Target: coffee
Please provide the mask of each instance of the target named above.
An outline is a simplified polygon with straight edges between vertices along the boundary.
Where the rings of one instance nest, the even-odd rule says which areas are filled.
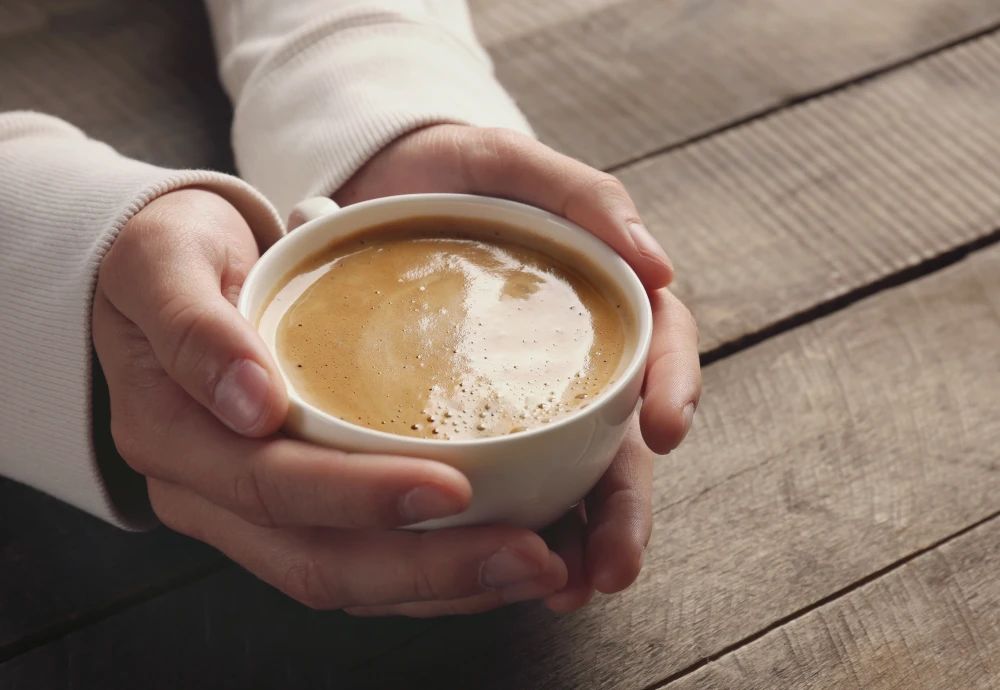
[[[551,423],[584,407],[619,377],[635,344],[635,318],[611,280],[582,256],[506,225],[448,217],[412,219],[375,227],[338,241],[297,267],[279,286],[261,316],[258,329],[271,346],[290,385],[308,403],[346,421],[393,434],[443,440],[474,439],[514,433]]]

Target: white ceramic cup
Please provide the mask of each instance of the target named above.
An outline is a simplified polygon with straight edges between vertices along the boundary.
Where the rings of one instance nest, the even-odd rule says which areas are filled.
[[[317,198],[300,203],[291,214],[289,225],[294,229],[266,252],[249,273],[239,297],[238,310],[255,325],[278,284],[302,262],[336,240],[382,224],[416,217],[445,216],[503,223],[573,249],[593,262],[608,278],[616,282],[635,315],[635,345],[621,376],[583,409],[553,423],[511,435],[471,440],[432,440],[394,435],[345,422],[305,402],[286,381],[291,406],[284,428],[291,436],[347,451],[398,455],[436,460],[455,467],[468,477],[473,491],[472,505],[465,513],[410,526],[422,530],[481,524],[510,524],[537,530],[556,521],[589,492],[607,469],[620,446],[638,404],[651,337],[652,317],[648,296],[636,275],[620,256],[599,239],[565,219],[533,207],[498,199],[466,195],[424,194],[374,199],[341,209],[329,199]]]

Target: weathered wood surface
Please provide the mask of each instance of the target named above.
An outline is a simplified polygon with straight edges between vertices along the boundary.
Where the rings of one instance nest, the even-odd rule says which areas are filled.
[[[803,616],[664,688],[671,690],[738,690],[788,688],[811,690],[993,690],[1000,686],[1000,522],[993,520],[847,595]]]
[[[1000,198],[989,190],[1000,188],[1000,119],[1000,37],[995,33],[982,40],[956,48],[829,97],[818,99],[686,148],[627,167],[620,172],[648,221],[681,268],[677,291],[693,307],[702,325],[706,351],[737,339],[969,241],[1000,225]],[[36,30],[26,29],[0,45],[0,108],[33,107],[54,112],[117,144],[125,153],[167,165],[229,166],[227,107],[211,69],[193,68],[211,61],[208,33],[200,2],[136,3],[127,14],[112,0],[45,0],[51,14]],[[723,33],[740,28],[731,17],[755,5],[751,35],[774,42],[795,41],[809,33],[792,22],[838,29],[823,40],[812,34],[807,44],[823,51],[821,65],[834,64],[827,53],[851,56],[865,53],[841,44],[846,39],[877,46],[874,36],[897,36],[900,50],[912,51],[943,31],[950,36],[983,24],[1000,5],[994,0],[952,1],[940,16],[933,15],[922,0],[894,0],[859,10],[854,2],[772,4],[699,2],[656,2],[658,7]],[[718,35],[689,47],[689,57],[708,50],[731,56],[740,52]],[[662,110],[672,117],[681,112],[699,122],[704,115],[682,101]],[[727,72],[718,79],[754,92],[753,84]],[[557,123],[563,115],[543,108],[535,121]],[[792,71],[803,61],[786,56],[774,63]],[[606,63],[607,69],[629,74],[626,63]],[[872,29],[851,30],[843,22],[861,22]],[[573,141],[590,142],[601,138],[577,133]],[[699,79],[679,91],[695,95]],[[599,35],[614,37],[627,23]],[[658,48],[669,53],[675,43],[667,41]],[[558,43],[551,43],[551,56],[561,55]],[[814,14],[833,11],[838,20]],[[595,84],[621,81],[594,77]],[[634,2],[605,7],[599,14]],[[886,47],[878,55],[896,55]]]
[[[558,618],[536,610],[502,611],[480,619],[447,621],[404,646],[356,670],[344,686],[373,687],[403,681],[449,687],[642,688],[657,683],[892,564],[1000,511],[1000,269],[1000,248],[993,248],[942,272],[883,293],[707,367],[704,404],[691,439],[656,467],[656,527],[639,583],[624,595],[599,599],[580,614]],[[986,649],[1000,668],[1000,635]],[[687,479],[689,471],[702,478],[697,484]]]
[[[704,352],[737,340],[968,243],[975,242],[1000,226],[1000,31],[842,91],[820,98],[626,169],[620,174],[653,230],[678,266],[677,294],[692,308],[702,328]]]
[[[489,48],[524,36],[557,29],[562,24],[579,21],[600,11],[621,4],[623,0],[549,0],[543,3],[532,0],[469,0],[468,4],[476,31],[481,42]],[[677,21],[687,19],[695,13],[720,0],[662,0],[655,11],[661,20]],[[537,58],[543,61],[553,59],[552,55],[541,53]]]
[[[886,312],[864,306],[869,330],[855,333],[843,314],[708,368],[706,400],[691,444],[659,465],[657,484],[658,533],[639,589],[562,620],[523,606],[469,622],[379,624],[354,655],[329,659],[294,627],[340,639],[369,628],[337,618],[307,618],[295,603],[271,601],[258,621],[244,611],[248,584],[232,584],[233,570],[141,605],[0,668],[0,687],[10,678],[105,678],[110,649],[135,658],[120,678],[157,668],[167,680],[190,677],[169,669],[194,655],[203,669],[244,645],[262,678],[279,678],[274,654],[305,665],[280,679],[352,678],[349,666],[425,629],[394,666],[386,655],[360,667],[382,680],[419,678],[434,660],[445,666],[442,683],[491,671],[496,685],[640,685],[660,680],[731,643],[982,515],[996,486],[988,451],[996,437],[982,399],[998,364],[992,352],[965,366],[936,350],[937,332],[912,333],[905,316],[969,335],[957,315],[993,323],[981,296],[952,290],[957,306],[931,295],[933,318],[892,298]],[[995,34],[837,93],[620,171],[648,220],[680,266],[678,291],[700,317],[705,351],[741,339],[952,249],[976,242],[1000,226],[1000,83],[1000,44]],[[609,165],[683,140],[990,26],[1000,13],[996,0],[892,0],[876,4],[690,0],[696,7],[649,0],[517,3],[533,10],[520,13],[479,1],[499,70],[547,140],[595,163]],[[215,80],[204,17],[198,1],[132,3],[127,14],[113,0],[44,0],[0,5],[0,110],[25,106],[59,114],[132,155],[166,165],[229,167],[227,105]],[[0,659],[5,645],[90,616],[212,562],[213,554],[172,535],[124,535],[21,488],[0,481],[3,574],[0,578]],[[159,620],[160,658],[136,637]],[[884,350],[895,353],[891,374],[863,368]],[[934,369],[967,378],[971,397],[952,390]],[[831,386],[852,384],[864,393],[837,399]],[[967,354],[972,346],[954,334],[947,347]],[[909,335],[892,344],[882,320]],[[199,624],[221,632],[223,639],[195,633]],[[925,452],[904,456],[918,438]],[[931,418],[931,400],[946,406]],[[581,39],[595,57],[581,57]],[[72,589],[59,579],[73,573]]]
[[[233,165],[229,142],[230,106],[218,83],[210,34],[201,0],[123,2],[117,0],[15,0],[11,3],[0,3],[0,111],[20,109],[39,110],[68,120],[95,138],[110,143],[125,155],[168,167],[204,167],[229,171]]]
[[[479,33],[492,52],[499,74],[547,142],[596,166],[611,167],[885,67],[1000,23],[1000,5],[993,0],[898,0],[807,3],[794,0],[564,0],[473,0],[470,4]],[[169,166],[232,167],[228,144],[228,105],[216,81],[207,26],[200,0],[124,3],[119,0],[12,0],[0,9],[0,110],[34,107],[66,118],[132,156]]]
[[[216,688],[346,688],[338,681],[353,667],[400,644],[432,624],[422,620],[400,620],[387,627],[377,620],[352,619],[340,612],[320,613],[304,608],[243,571],[233,568],[134,607],[113,617],[0,664],[0,687],[5,689],[92,688],[104,690],[166,690]]]
[[[804,2],[796,0],[626,0],[491,47],[499,76],[516,97],[543,140],[595,166],[612,167],[760,112],[849,80],[1000,23],[1000,4],[993,0],[838,0],[834,2]]]
[[[144,590],[168,586],[172,581],[220,562],[222,557],[211,549],[164,529],[145,534],[126,533],[53,499],[6,480],[0,481],[0,660],[11,655],[24,645],[70,621],[98,614],[111,602],[125,600]]]
[[[558,617],[528,605],[473,618],[434,621],[421,628],[406,620],[373,623],[394,644],[366,647],[345,666],[335,645],[308,647],[296,631],[303,610],[291,602],[272,602],[258,623],[247,613],[233,617],[248,598],[231,584],[207,583],[197,614],[169,615],[185,598],[172,593],[0,665],[0,682],[32,678],[105,680],[103,687],[132,687],[145,669],[182,667],[189,657],[229,658],[236,640],[254,650],[269,650],[272,661],[253,667],[265,674],[283,673],[282,682],[304,684],[325,677],[331,687],[390,687],[396,684],[439,687],[643,688],[664,680],[802,610],[1000,510],[1000,418],[996,415],[1000,381],[1000,250],[993,247],[941,272],[885,292],[707,367],[703,411],[687,445],[658,464],[656,527],[639,584],[621,596],[600,598],[579,614]],[[143,642],[139,620],[153,627],[159,614],[171,636],[198,642],[172,642],[161,649]],[[323,633],[350,640],[371,621],[345,621]],[[105,670],[112,649],[118,659],[141,659],[142,669],[119,663],[112,678]],[[680,479],[700,467],[716,468],[699,486]],[[203,638],[201,625],[217,632],[218,638]],[[1000,651],[1000,637],[981,653]],[[164,687],[179,676],[167,674]]]

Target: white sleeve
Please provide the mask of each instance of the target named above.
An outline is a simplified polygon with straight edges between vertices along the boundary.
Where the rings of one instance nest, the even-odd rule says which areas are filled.
[[[474,36],[466,5],[462,0],[207,0],[218,54],[222,81],[234,104],[233,146],[240,175],[270,198],[284,218],[296,202],[313,195],[330,195],[383,146],[409,131],[429,124],[452,123],[510,128],[530,133],[530,128],[517,106],[493,76],[491,61]]]
[[[242,212],[264,245],[274,241],[282,232],[281,222],[270,205],[248,185],[232,177],[213,172],[167,170],[126,158],[59,119],[34,113],[0,113],[0,474],[34,487],[124,528],[142,528],[153,522],[142,480],[137,482],[111,448],[98,454],[95,442],[93,389],[94,361],[91,333],[92,302],[100,263],[124,224],[148,202],[174,189],[197,184],[223,195]]]

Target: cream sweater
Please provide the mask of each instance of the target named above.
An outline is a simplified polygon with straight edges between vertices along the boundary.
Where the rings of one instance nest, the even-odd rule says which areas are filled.
[[[208,0],[222,81],[235,106],[232,143],[242,180],[215,172],[168,170],[124,158],[63,121],[39,113],[0,112],[0,474],[44,491],[126,529],[152,524],[141,481],[127,481],[110,488],[107,477],[128,475],[118,458],[99,458],[95,449],[93,418],[91,308],[98,267],[122,226],[149,201],[169,191],[194,184],[210,187],[230,200],[251,223],[263,248],[284,233],[282,220],[297,201],[316,194],[331,194],[386,143],[419,126],[445,122],[530,130],[519,110],[492,76],[490,61],[475,39],[463,0]]]

